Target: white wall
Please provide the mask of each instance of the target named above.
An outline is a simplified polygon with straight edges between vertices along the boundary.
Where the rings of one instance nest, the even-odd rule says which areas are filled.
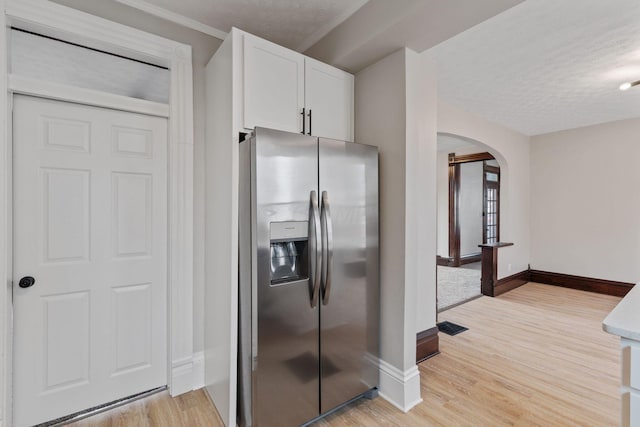
[[[401,336],[398,332],[404,330],[406,320],[404,315],[405,271],[405,248],[404,244],[405,226],[405,119],[405,50],[400,50],[357,74],[355,78],[355,140],[360,143],[374,145],[379,148],[380,245],[381,295],[381,358],[404,370],[404,344]],[[384,123],[386,126],[372,126],[376,123]]]
[[[381,357],[384,366],[390,365],[391,369],[381,369],[397,377],[389,383],[385,374],[381,375],[381,393],[402,409],[408,409],[420,401],[419,375],[416,366],[416,331],[435,326],[435,264],[423,261],[435,259],[435,198],[436,118],[436,82],[433,62],[407,49],[401,49],[361,71],[355,78],[355,107],[356,127],[355,138],[357,142],[378,146],[380,155],[380,245],[381,295]],[[396,394],[393,389],[398,383],[400,388]]]
[[[531,138],[531,268],[539,270],[636,283],[640,278],[640,191],[637,186],[640,181],[640,119],[631,119],[536,136]]]
[[[501,241],[514,243],[514,246],[498,249],[498,279],[527,269],[530,256],[530,160],[529,137],[484,119],[439,100],[438,105],[438,132],[456,135],[472,140],[486,151],[490,152],[499,162],[501,169],[501,228],[500,233]]]
[[[410,258],[408,267],[415,272],[413,276],[406,277],[418,287],[415,299],[410,301],[416,305],[416,333],[427,330],[436,326],[436,267],[435,263],[437,232],[437,211],[434,202],[437,196],[436,168],[437,148],[437,75],[435,61],[428,53],[416,54],[408,49],[407,62],[407,167],[406,173],[408,196],[413,203],[407,205],[408,211],[406,237],[411,244],[409,253],[416,255]],[[416,339],[414,332],[405,329],[405,333]],[[415,359],[415,342],[411,348]]]
[[[460,245],[460,255],[462,256],[480,253],[479,245],[483,243],[483,234],[482,230],[483,220],[482,216],[483,210],[483,162],[469,162],[460,165],[459,209]]]

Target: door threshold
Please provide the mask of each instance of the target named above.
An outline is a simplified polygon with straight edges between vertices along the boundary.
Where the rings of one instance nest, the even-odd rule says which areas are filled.
[[[130,403],[147,397],[160,392],[167,390],[167,386],[163,386],[136,394],[97,406],[62,417],[37,425],[37,427],[54,427],[69,424],[89,417]]]
[[[483,296],[484,295],[480,294],[467,299],[466,299],[450,305],[437,310],[438,315],[439,314],[450,309],[457,307],[466,303],[470,302]]]

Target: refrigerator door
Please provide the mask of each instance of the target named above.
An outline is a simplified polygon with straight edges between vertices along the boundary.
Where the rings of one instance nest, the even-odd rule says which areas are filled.
[[[257,300],[257,324],[253,325],[254,424],[263,427],[275,426],[280,427],[297,426],[319,415],[319,351],[318,306],[317,295],[320,261],[320,231],[317,188],[318,184],[317,138],[256,127],[253,143],[254,160],[252,185],[254,237],[257,252],[255,278],[252,289],[254,305]]]
[[[326,412],[378,385],[379,320],[378,189],[378,155],[376,147],[319,138],[319,172],[321,203],[321,219],[323,236],[323,257],[321,287],[320,333],[321,337],[321,414]]]

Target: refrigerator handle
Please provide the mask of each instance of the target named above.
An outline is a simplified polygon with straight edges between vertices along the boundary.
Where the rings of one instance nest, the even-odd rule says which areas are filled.
[[[311,289],[311,307],[314,308],[317,304],[319,293],[321,274],[321,269],[322,249],[320,244],[319,246],[318,238],[321,234],[321,228],[319,211],[318,206],[318,199],[316,191],[311,191],[310,195],[309,228],[309,243],[311,247],[309,251],[309,278]]]
[[[329,301],[332,281],[332,269],[333,247],[333,231],[330,207],[327,191],[322,191],[322,198],[321,216],[322,228],[322,281],[323,305],[327,305]]]

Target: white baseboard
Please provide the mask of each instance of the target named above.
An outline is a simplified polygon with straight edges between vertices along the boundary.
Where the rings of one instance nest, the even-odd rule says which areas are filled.
[[[404,372],[391,365],[383,360],[379,360],[380,372],[380,388],[379,393],[381,397],[388,401],[399,409],[406,413],[422,401],[420,393],[420,374],[416,364]]]
[[[201,351],[193,354],[193,390],[196,390],[205,387],[205,372],[204,355],[204,351]]]
[[[194,368],[193,357],[191,356],[173,362],[172,365],[170,388],[170,392],[171,396],[176,396],[193,390],[193,370]]]
[[[177,396],[184,393],[204,387],[205,378],[204,361],[204,352],[196,352],[193,356],[181,359],[172,363],[172,374],[170,390],[171,396]]]

